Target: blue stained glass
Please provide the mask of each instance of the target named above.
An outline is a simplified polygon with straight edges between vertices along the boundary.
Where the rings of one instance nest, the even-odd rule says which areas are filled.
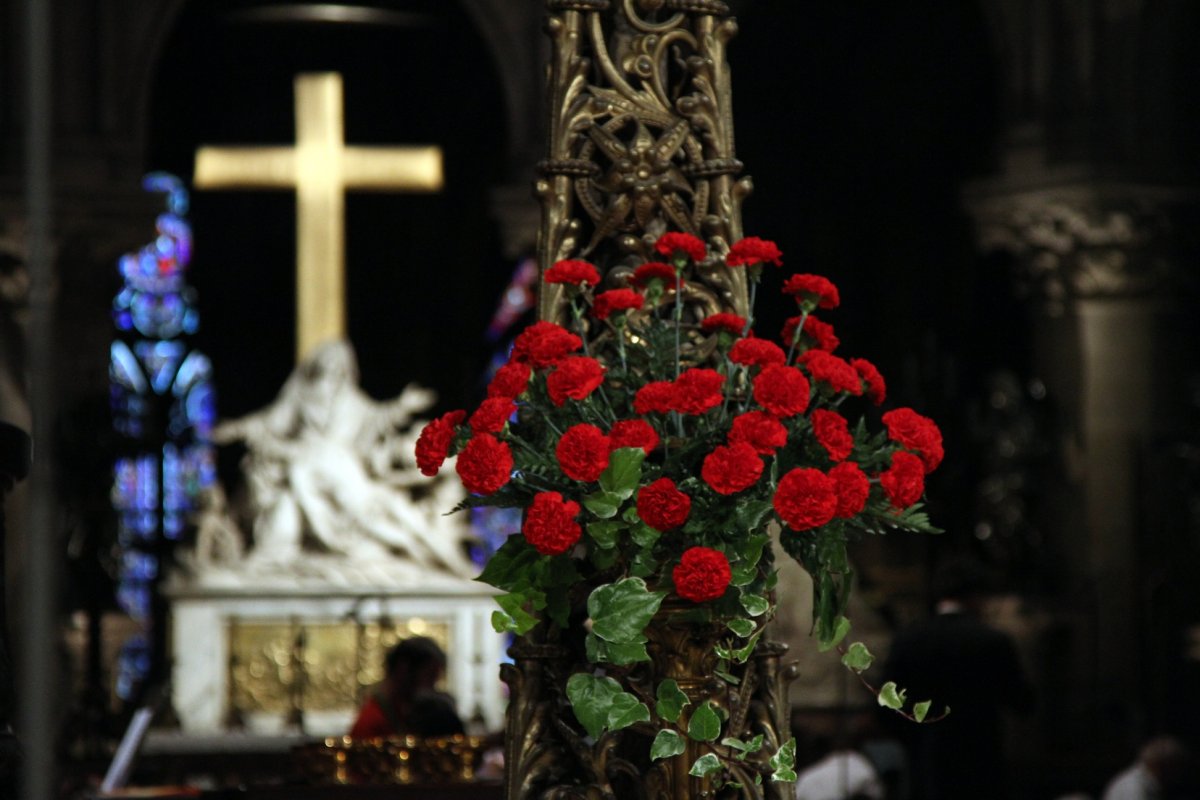
[[[118,655],[117,664],[116,695],[124,701],[133,701],[137,688],[149,673],[151,660],[149,644],[143,635],[136,635],[123,643]]]

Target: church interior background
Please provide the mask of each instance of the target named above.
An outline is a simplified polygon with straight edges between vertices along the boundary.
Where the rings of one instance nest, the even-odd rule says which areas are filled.
[[[930,480],[930,513],[948,533],[936,538],[880,538],[857,550],[860,605],[883,649],[892,632],[926,612],[934,566],[963,553],[989,564],[1003,591],[989,607],[990,620],[1013,635],[1038,694],[1036,711],[1010,725],[1012,771],[1029,798],[1098,790],[1153,734],[1170,733],[1200,747],[1200,368],[1195,310],[1200,199],[1200,7],[1185,0],[983,0],[877,5],[729,0],[740,27],[730,47],[739,155],[756,186],[744,209],[745,231],[777,240],[789,264],[831,276],[849,298],[838,329],[847,349],[868,354],[893,379],[889,391],[940,420],[947,444],[946,466]],[[57,676],[40,712],[55,730],[53,759],[73,781],[104,770],[140,696],[121,692],[120,642],[133,630],[119,602],[118,518],[111,501],[114,460],[125,445],[110,416],[109,367],[119,258],[151,241],[165,195],[142,190],[143,174],[164,170],[190,187],[197,146],[293,142],[293,82],[297,73],[335,71],[344,77],[346,142],[361,145],[436,144],[444,153],[445,183],[438,193],[346,193],[346,324],[366,394],[381,402],[414,383],[437,392],[424,418],[479,400],[490,360],[532,311],[523,303],[539,217],[530,188],[543,147],[543,4],[538,0],[380,0],[367,4],[152,0],[135,4],[57,0],[52,7],[53,341],[49,363],[30,363],[29,321],[37,303],[28,290],[21,3],[0,1],[0,420],[32,432],[37,414],[53,420],[36,452],[53,465],[52,481],[24,481],[8,496],[5,589],[13,662],[28,641],[53,641]],[[193,255],[186,276],[201,323],[187,343],[209,358],[217,419],[237,419],[271,404],[294,366],[296,197],[292,191],[190,190]],[[792,712],[797,731],[831,733],[874,700],[798,638],[791,646],[803,665]],[[241,761],[198,735],[189,746],[168,712],[143,748],[143,769],[186,754],[197,772]],[[55,626],[33,629],[25,561],[34,547],[53,548],[58,580],[45,586]],[[220,446],[212,465],[235,496],[244,445]],[[243,748],[253,757],[298,739],[305,732],[284,727]],[[29,369],[45,369],[56,390],[31,408]],[[56,510],[43,530],[30,527],[39,496]],[[766,308],[759,325],[774,331],[784,320]]]

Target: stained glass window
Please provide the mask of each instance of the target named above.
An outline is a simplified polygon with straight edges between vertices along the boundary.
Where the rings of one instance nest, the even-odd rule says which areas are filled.
[[[192,249],[191,230],[185,218],[189,197],[178,177],[154,172],[144,179],[145,190],[165,195],[166,211],[156,219],[156,237],[150,244],[119,258],[118,267],[123,284],[112,305],[117,334],[110,349],[110,396],[113,425],[121,444],[115,464],[111,498],[117,515],[117,603],[143,629],[123,645],[118,665],[117,694],[124,700],[134,699],[149,677],[162,668],[166,620],[156,617],[158,585],[172,545],[184,535],[201,492],[215,481],[215,457],[210,435],[215,418],[215,398],[210,360],[191,346],[187,338],[197,330],[199,320],[194,292],[185,280]]]

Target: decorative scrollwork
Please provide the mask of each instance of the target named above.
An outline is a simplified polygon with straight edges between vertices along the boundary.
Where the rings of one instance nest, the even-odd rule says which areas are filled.
[[[548,31],[553,43],[548,104],[552,110],[547,158],[541,163],[537,192],[544,210],[538,258],[542,271],[564,258],[587,257],[603,270],[608,286],[621,285],[612,272],[650,258],[653,241],[666,230],[688,231],[705,239],[716,260],[741,236],[741,202],[752,188],[749,179],[736,180],[743,166],[734,154],[729,77],[724,49],[737,28],[725,3],[708,0],[623,0],[619,3],[548,0]],[[748,296],[744,276],[714,269],[703,271],[696,312],[727,309],[745,314]],[[561,286],[542,285],[538,312],[543,319],[565,321],[567,312]]]

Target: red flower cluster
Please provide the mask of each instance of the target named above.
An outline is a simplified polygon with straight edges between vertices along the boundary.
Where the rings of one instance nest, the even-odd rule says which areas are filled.
[[[672,410],[685,414],[701,414],[721,404],[724,398],[722,391],[724,376],[714,370],[705,368],[691,368],[680,374],[673,384]]]
[[[645,289],[655,280],[660,280],[666,290],[675,290],[677,279],[682,287],[684,283],[673,266],[662,262],[649,262],[636,268],[630,279],[630,283],[638,288]]]
[[[489,433],[473,436],[459,455],[456,464],[456,470],[467,490],[473,493],[487,495],[495,492],[509,481],[513,467],[513,458],[508,444],[497,439]]]
[[[726,556],[721,551],[705,547],[691,547],[683,553],[679,564],[673,568],[672,576],[674,581],[676,594],[682,598],[698,603],[716,599],[724,594],[732,578],[732,572]]]
[[[840,295],[835,285],[826,278],[817,275],[807,274],[794,274],[788,278],[783,287],[782,291],[786,294],[794,295],[799,303],[810,310],[817,308],[832,309],[837,307],[840,303]]]
[[[610,450],[639,447],[647,454],[651,452],[658,446],[660,439],[657,433],[649,423],[642,419],[620,420],[612,425],[609,435],[609,442]]]
[[[685,493],[679,491],[674,481],[663,477],[638,490],[636,504],[638,516],[650,527],[663,532],[679,527],[686,522],[691,508],[691,498]]]
[[[563,359],[547,377],[547,390],[550,398],[556,406],[562,406],[568,398],[579,400],[585,399],[603,383],[605,368],[595,359],[584,356],[577,356]]]
[[[886,395],[886,382],[875,366],[867,360],[862,358],[855,358],[850,361],[851,366],[856,370],[866,385],[866,396],[876,405],[882,404]]]
[[[719,331],[725,331],[736,336],[742,335],[746,325],[746,319],[739,315],[727,312],[723,312],[708,316],[701,323],[701,330],[706,333],[713,333]]]
[[[608,437],[596,426],[585,423],[579,423],[566,430],[557,444],[555,454],[561,469],[566,476],[574,480],[585,482],[596,481],[608,466],[610,450]]]
[[[595,297],[592,309],[593,315],[599,319],[608,319],[613,313],[639,309],[643,306],[643,296],[630,289],[614,289],[600,294]]]
[[[517,408],[513,400],[507,397],[486,398],[469,419],[469,425],[473,433],[499,433]]]
[[[829,471],[828,476],[834,481],[838,504],[835,514],[836,518],[852,518],[864,509],[870,490],[869,480],[858,464],[852,461],[843,461]]]
[[[924,491],[924,465],[919,457],[905,451],[898,451],[893,454],[891,467],[879,475],[880,484],[889,500],[896,509],[901,510],[917,503]]]
[[[819,319],[814,315],[810,315],[805,319],[802,333],[813,348],[832,353],[840,344],[839,338],[835,335],[833,326]],[[801,316],[788,318],[781,332],[781,338],[786,346],[791,346]]]
[[[675,386],[672,381],[654,381],[646,384],[636,391],[633,404],[635,412],[641,415],[652,413],[668,413],[674,408]]]
[[[543,278],[546,283],[555,284],[569,284],[595,286],[600,282],[600,275],[595,266],[588,262],[580,260],[563,260],[557,262],[546,271]]]
[[[741,239],[731,247],[726,258],[726,264],[730,267],[746,266],[761,263],[772,263],[776,266],[782,266],[782,253],[774,242],[752,236]]]
[[[522,528],[523,537],[542,555],[557,555],[566,552],[579,540],[582,532],[581,527],[576,518],[580,512],[580,505],[574,501],[565,501],[559,492],[542,492],[535,495],[527,511]]]
[[[794,531],[804,531],[823,526],[833,518],[838,509],[837,485],[834,479],[815,468],[794,468],[780,479],[773,501],[776,511],[783,522]]]
[[[427,424],[419,436],[415,448],[416,462],[422,474],[431,477],[436,475],[446,458],[454,438],[456,426],[462,422],[466,415],[464,410],[456,410],[447,413]]]
[[[803,412],[807,408],[810,397],[810,387],[808,381],[800,370],[794,367],[776,365],[765,367],[753,380],[753,397],[765,409],[776,416],[782,418],[791,417]]]
[[[739,415],[733,419],[728,439],[731,444],[738,441],[747,443],[760,455],[772,455],[781,447],[787,445],[788,429],[776,418],[770,414],[759,411],[751,411]]]
[[[933,471],[940,463],[944,456],[942,435],[936,424],[930,419],[921,415],[909,408],[900,408],[884,413],[882,419],[888,431],[889,438],[907,449],[915,452],[921,459],[926,474]]]
[[[515,338],[511,355],[513,361],[527,363],[536,369],[545,369],[582,347],[582,340],[562,327],[552,322],[538,321],[529,326]]]
[[[834,393],[845,392],[854,396],[862,395],[862,380],[857,371],[845,360],[822,350],[808,350],[798,359],[808,370],[814,381],[826,384]]]
[[[826,451],[833,462],[842,462],[849,456],[853,449],[854,441],[849,429],[847,420],[835,411],[816,409],[811,414],[811,419],[814,435],[818,442]]]
[[[752,445],[742,441],[738,441],[725,446],[719,446],[704,458],[701,468],[701,478],[717,493],[723,495],[732,495],[748,488],[758,481],[764,471],[764,464]]]
[[[680,252],[694,262],[698,263],[704,260],[707,252],[705,243],[697,237],[691,234],[675,232],[669,232],[664,234],[656,241],[655,248],[658,253],[668,258],[675,258],[676,253]]]
[[[765,367],[771,365],[784,365],[787,359],[785,352],[775,343],[767,339],[749,337],[741,339],[734,343],[729,353],[729,358],[735,363],[745,366],[752,366]]]
[[[513,399],[525,391],[532,373],[532,367],[527,363],[516,361],[511,361],[498,369],[489,384],[487,392],[488,397],[505,397]]]

